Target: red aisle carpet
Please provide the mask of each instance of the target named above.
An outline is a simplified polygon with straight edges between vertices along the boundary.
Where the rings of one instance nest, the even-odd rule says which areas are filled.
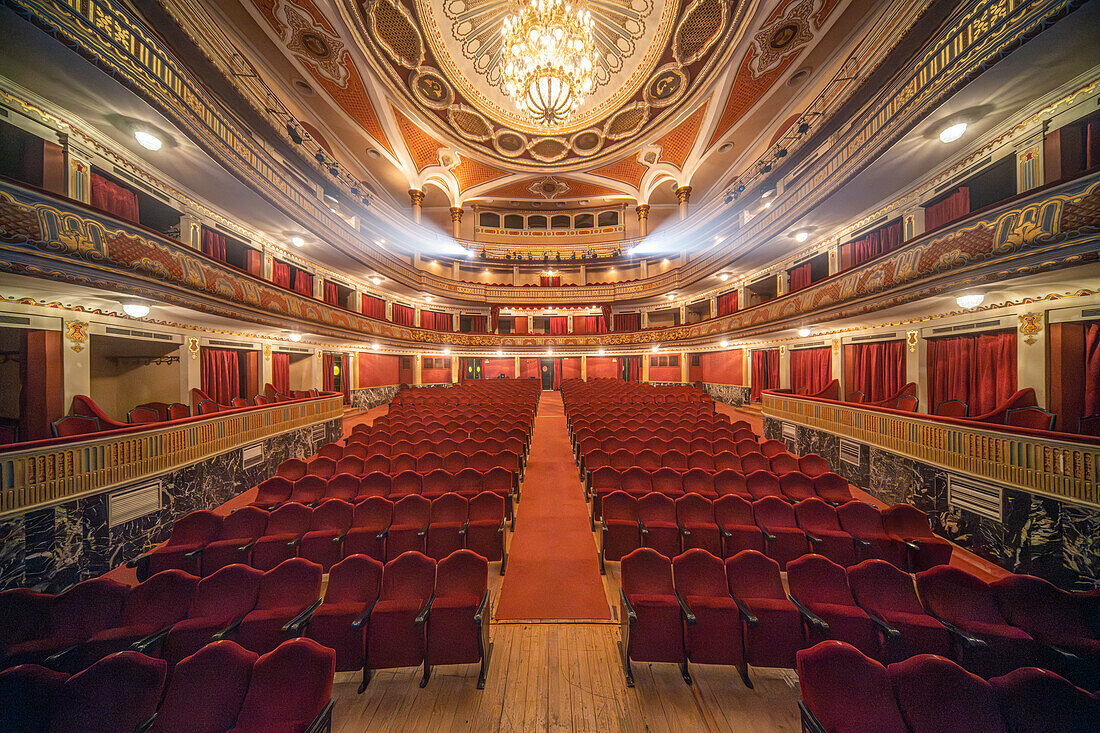
[[[596,557],[597,549],[589,528],[587,507],[568,439],[560,393],[543,393],[533,431],[532,444],[518,509],[516,531],[511,541],[507,566],[496,614],[499,620],[611,620]]]

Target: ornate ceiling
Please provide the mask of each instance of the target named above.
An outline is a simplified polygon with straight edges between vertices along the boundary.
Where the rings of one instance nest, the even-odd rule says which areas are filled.
[[[596,69],[597,87],[572,121],[548,132],[522,117],[500,87],[497,70],[501,24],[509,8],[508,0],[238,0],[240,8],[204,0],[207,11],[228,21],[250,61],[268,75],[267,82],[332,149],[332,155],[359,172],[371,189],[389,192],[395,202],[407,201],[406,190],[437,187],[451,207],[468,201],[574,199],[602,196],[650,202],[659,182],[692,186],[697,195],[714,193],[802,109],[834,72],[833,64],[863,41],[857,32],[890,5],[869,0],[589,0],[600,59]]]

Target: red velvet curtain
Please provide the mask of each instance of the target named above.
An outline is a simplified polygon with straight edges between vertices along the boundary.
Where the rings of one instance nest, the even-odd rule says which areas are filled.
[[[529,317],[520,315],[513,318],[513,334],[528,334]]]
[[[731,314],[737,311],[739,307],[738,298],[738,291],[735,290],[718,296],[717,301],[717,316],[722,316]]]
[[[365,316],[379,320],[385,320],[386,311],[385,302],[383,299],[365,294],[361,295],[361,311]]]
[[[905,345],[903,340],[846,345],[844,350],[846,387],[848,394],[858,391],[863,393],[865,402],[879,401],[894,396],[906,382],[906,372]]]
[[[324,302],[331,305],[339,305],[339,294],[336,284],[331,282],[325,281],[323,285]]]
[[[823,389],[832,380],[831,347],[823,348],[790,350],[791,388],[797,393],[801,387],[806,389],[807,394],[815,394]]]
[[[540,286],[561,286],[561,276],[540,276]]]
[[[789,270],[790,280],[790,292],[795,292],[811,285],[811,264],[807,262]]]
[[[974,417],[992,410],[1017,391],[1016,331],[1003,331],[930,340],[928,346],[928,362],[930,409],[946,400],[958,399],[969,406],[969,416]]]
[[[779,384],[779,349],[759,349],[752,351],[751,381],[750,400],[759,400],[763,390],[777,388]]]
[[[222,405],[229,405],[232,399],[240,396],[240,375],[237,351],[203,347],[201,351],[200,373],[202,389],[212,400]]]
[[[415,326],[415,311],[414,307],[402,305],[395,303],[393,306],[393,324],[411,327]]]
[[[936,202],[925,207],[925,231],[931,231],[941,226],[966,216],[970,211],[969,186],[961,186],[950,194]]]
[[[640,330],[640,313],[622,313],[614,315],[613,327],[616,332],[633,331]]]
[[[601,312],[603,325],[603,329],[599,332],[604,333],[609,332],[612,327],[613,322],[612,319],[612,311],[611,306],[606,304],[601,307]]]
[[[335,361],[332,353],[323,353],[322,358],[323,382],[323,391],[328,392],[334,391],[334,371]]]
[[[453,318],[451,314],[446,313],[422,310],[420,314],[421,321],[420,326],[421,328],[443,332],[449,332],[453,331]]]
[[[568,333],[568,316],[550,316],[549,321],[550,335],[560,335]]]
[[[272,278],[273,284],[287,289],[291,289],[292,285],[289,266],[288,264],[275,260],[273,261]]]
[[[93,171],[91,175],[91,206],[114,215],[118,217],[135,223],[139,223],[138,202],[136,193],[113,182]]]
[[[1081,416],[1088,417],[1100,414],[1100,323],[1090,323],[1085,329],[1085,398]]]
[[[471,317],[471,333],[476,333],[480,334],[487,333],[488,323],[488,317],[483,315],[475,315]]]
[[[638,382],[641,378],[641,357],[637,356],[627,356],[622,358],[626,368],[626,381],[633,382]]]
[[[562,358],[554,358],[554,366],[553,389],[560,389],[562,380]]]
[[[606,333],[606,329],[604,326],[604,321],[602,316],[574,316],[574,333],[579,334],[597,334]]]
[[[343,395],[345,405],[351,405],[350,394],[350,377],[349,360],[347,355],[340,355],[335,362],[339,365],[341,380],[341,391]]]
[[[289,354],[274,352],[272,355],[272,384],[276,391],[281,394],[290,394],[289,379]]]
[[[294,272],[294,284],[293,289],[297,292],[308,297],[313,297],[314,293],[313,286],[313,276],[309,273],[299,269]]]
[[[841,259],[842,269],[848,269],[864,263],[896,248],[902,244],[903,233],[901,219],[895,221],[882,226],[866,234],[859,239],[847,243],[841,247]]]
[[[223,262],[226,262],[226,241],[223,235],[216,231],[203,227],[201,241],[201,251],[208,256]]]
[[[490,308],[489,323],[489,331],[492,333],[497,333],[499,329],[500,307],[495,305]]]

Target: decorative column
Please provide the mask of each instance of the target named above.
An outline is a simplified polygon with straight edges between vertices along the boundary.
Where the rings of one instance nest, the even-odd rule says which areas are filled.
[[[789,290],[789,276],[787,270],[783,270],[776,274],[777,281],[776,290],[777,296],[781,296],[787,294]]]
[[[457,260],[452,262],[452,279],[456,281],[460,279],[460,268],[459,264]]]
[[[641,382],[649,382],[649,367],[651,356],[649,353],[643,353],[641,357],[642,361],[641,365],[642,367]]]
[[[1046,409],[1048,400],[1046,372],[1048,340],[1042,332],[1046,324],[1046,312],[1040,310],[1035,312],[1024,312],[1019,314],[1019,320],[1017,344],[1017,364],[1018,384],[1033,385],[1037,405]]]
[[[461,222],[463,213],[463,209],[460,205],[456,207],[450,207],[449,211],[450,213],[452,225],[452,237],[458,240],[461,236]],[[421,194],[421,198],[423,198],[423,194]]]
[[[691,186],[680,186],[674,191],[679,205],[679,217],[681,221],[687,219],[688,209],[688,205],[692,188]]]
[[[518,355],[514,357],[514,375],[516,379],[520,378],[520,371],[521,367],[520,358]]]
[[[568,320],[568,328],[567,332],[570,334],[574,334],[574,317],[572,313],[567,316]]]
[[[90,203],[91,179],[91,155],[73,145],[67,136],[63,152],[66,174],[66,188],[70,198],[83,203]]]
[[[913,330],[906,333],[906,371],[907,381],[915,381],[918,386],[918,409],[927,413],[931,414],[932,410],[929,404],[929,380],[927,376],[927,340],[921,338],[919,330]],[[841,395],[843,400],[846,394],[847,385],[842,385]],[[843,373],[843,359],[840,359],[839,370]]]
[[[586,265],[582,264],[581,263],[579,273],[580,282],[579,284],[583,285],[587,285],[587,272]]]
[[[635,209],[637,215],[639,228],[639,237],[645,237],[648,233],[648,216],[650,209],[650,204],[639,204]]]
[[[1043,142],[1043,133],[1041,129],[1030,138],[1019,146],[1016,153],[1017,171],[1017,192],[1022,193],[1043,185],[1044,175]]]
[[[456,384],[460,381],[459,366],[460,361],[458,357],[452,354],[449,358],[451,366],[451,374],[452,384]]]
[[[790,357],[790,353],[785,345],[780,345],[779,349],[780,353],[780,388],[787,389],[791,389]]]
[[[457,333],[460,329],[460,317],[457,313],[452,315],[452,331]]]
[[[708,300],[708,317],[713,318],[717,317],[717,297],[713,297]]]
[[[419,306],[414,306],[414,320],[413,327],[419,328],[421,323],[421,310]]]
[[[385,316],[386,320],[392,323],[393,321],[393,301],[385,301]]]
[[[418,355],[413,356],[414,366],[413,384],[418,386],[422,384],[422,357]]]
[[[681,351],[680,356],[681,375],[680,382],[687,384],[690,380],[690,373],[689,354]]]
[[[640,328],[644,330],[644,329],[648,328],[648,311],[642,311],[640,314]]]
[[[679,324],[676,325],[682,325],[686,324],[686,305],[680,305],[678,310],[679,320]]]
[[[587,381],[587,356],[582,354],[581,359],[581,377],[582,381]]]
[[[414,222],[417,224],[421,224],[422,206],[424,198],[424,194],[423,190],[411,189],[408,192],[411,202]]]
[[[644,259],[639,262],[640,268],[640,275],[642,279],[648,278],[648,261]]]

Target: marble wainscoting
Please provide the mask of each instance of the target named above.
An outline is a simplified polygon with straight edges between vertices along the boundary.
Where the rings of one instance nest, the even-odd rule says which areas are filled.
[[[244,467],[241,449],[217,455],[160,476],[161,509],[110,528],[108,518],[108,493],[97,494],[0,520],[0,589],[27,587],[56,593],[79,581],[97,576],[140,555],[151,547],[168,539],[173,521],[192,510],[214,508],[274,474],[277,465],[290,457],[305,458],[313,455],[322,444],[340,439],[343,433],[342,420],[338,419],[272,436],[263,441],[263,459],[248,468]]]
[[[397,393],[399,389],[397,385],[384,386],[365,388],[352,390],[350,395],[352,405],[357,409],[365,411],[381,405],[389,403]]]
[[[860,463],[858,467],[839,460],[839,436],[799,425],[797,444],[801,453],[814,452],[826,457],[835,470],[855,485],[888,504],[909,503],[925,511],[935,532],[974,553],[1012,572],[1038,575],[1066,589],[1084,590],[1100,587],[1100,509],[1076,504],[1008,488],[1004,490],[1003,518],[1001,522],[950,505],[948,494],[948,472],[941,468],[872,446],[860,444]],[[765,417],[765,434],[781,432],[781,421]]]
[[[747,404],[750,400],[750,387],[735,385],[729,385],[713,383],[703,383],[702,387],[715,401],[732,406],[739,407]]]

